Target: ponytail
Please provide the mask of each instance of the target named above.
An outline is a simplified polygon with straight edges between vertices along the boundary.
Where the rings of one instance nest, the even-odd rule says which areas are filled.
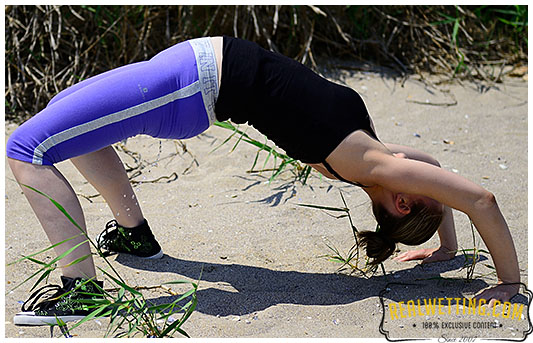
[[[418,245],[423,243],[430,239],[438,229],[442,220],[443,214],[440,208],[431,208],[421,202],[413,204],[410,213],[402,217],[396,217],[392,215],[383,207],[375,203],[373,209],[374,215],[379,225],[379,231],[363,231],[358,233],[359,245],[366,248],[366,252],[367,256],[373,259],[369,264],[376,265],[384,261],[394,253],[396,249],[396,243],[402,243],[408,245]]]
[[[379,264],[384,261],[394,253],[396,249],[396,243],[390,239],[385,235],[379,232],[367,231],[363,231],[358,233],[359,243],[361,247],[366,247],[366,255],[374,260],[369,261],[371,265],[375,265]]]

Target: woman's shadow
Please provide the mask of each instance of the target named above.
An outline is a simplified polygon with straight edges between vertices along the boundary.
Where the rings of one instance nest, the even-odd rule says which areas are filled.
[[[465,260],[459,257],[449,261],[424,265],[418,264],[412,268],[400,270],[385,276],[380,271],[370,278],[333,273],[316,273],[276,270],[260,267],[237,264],[226,264],[184,260],[166,255],[160,260],[142,260],[126,255],[119,255],[115,261],[129,267],[156,272],[175,273],[181,278],[219,283],[220,287],[201,288],[198,292],[198,306],[196,310],[205,314],[222,316],[251,314],[279,304],[291,304],[319,306],[349,304],[372,297],[377,297],[391,283],[409,283],[418,287],[405,288],[398,292],[387,292],[386,297],[394,301],[419,298],[421,290],[425,297],[461,297],[465,284],[462,278],[447,284],[438,276],[446,271],[462,269]],[[153,304],[170,303],[178,297],[164,296],[150,300]],[[487,287],[487,283],[481,280],[475,280],[466,287],[477,290]],[[425,281],[415,281],[421,278]]]

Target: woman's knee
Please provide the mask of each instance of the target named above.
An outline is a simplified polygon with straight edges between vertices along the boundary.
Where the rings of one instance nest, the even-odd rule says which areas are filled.
[[[6,144],[6,154],[8,158],[20,161],[31,163],[33,162],[33,151],[28,142],[29,138],[25,131],[25,127],[20,126],[10,135]]]

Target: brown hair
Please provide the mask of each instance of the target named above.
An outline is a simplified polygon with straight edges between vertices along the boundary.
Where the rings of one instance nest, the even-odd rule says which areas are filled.
[[[368,257],[373,258],[369,263],[375,265],[381,263],[393,254],[396,249],[396,243],[402,243],[408,245],[418,245],[423,243],[430,239],[437,230],[442,220],[443,215],[441,209],[433,208],[429,207],[422,202],[415,202],[411,208],[410,212],[402,217],[397,217],[390,214],[381,204],[374,204],[373,209],[374,215],[379,225],[377,231],[363,231],[358,234],[359,242],[360,246],[366,247],[366,253]]]

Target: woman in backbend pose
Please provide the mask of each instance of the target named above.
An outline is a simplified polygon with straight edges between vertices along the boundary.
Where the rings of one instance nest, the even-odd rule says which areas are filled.
[[[423,259],[427,262],[450,259],[454,256],[457,246],[451,208],[462,211],[470,217],[491,253],[500,283],[477,294],[478,298],[506,301],[517,293],[520,277],[516,253],[508,227],[491,193],[462,177],[442,169],[435,160],[426,154],[406,147],[381,143],[376,134],[364,103],[359,95],[351,89],[328,81],[292,59],[264,50],[254,43],[229,37],[215,37],[190,40],[168,48],[148,61],[131,64],[85,80],[59,93],[42,111],[15,130],[7,144],[8,161],[17,181],[47,194],[60,203],[81,227],[86,231],[84,216],[78,199],[67,181],[53,165],[68,158],[104,198],[115,216],[96,240],[105,251],[128,253],[146,258],[159,258],[163,254],[141,211],[121,161],[110,145],[141,133],[160,138],[185,139],[201,134],[216,120],[249,123],[286,151],[288,155],[310,165],[328,177],[361,186],[371,199],[375,216],[380,226],[379,232],[360,232],[360,239],[373,263],[379,263],[393,254],[397,242],[414,245],[424,243],[438,230],[441,244],[439,248],[407,252],[397,257],[402,260]],[[56,316],[65,321],[80,319],[90,312],[78,301],[91,296],[103,284],[99,281],[87,283],[82,290],[75,288],[96,275],[89,244],[85,242],[62,260],[63,287],[57,286],[55,296],[73,290],[69,297],[39,301],[46,289],[31,296],[15,319],[15,325],[40,325],[56,322]],[[26,187],[21,187],[52,244],[79,235],[54,249],[58,255],[85,240],[76,227],[46,198]],[[86,259],[76,264],[69,263],[88,255]]]

